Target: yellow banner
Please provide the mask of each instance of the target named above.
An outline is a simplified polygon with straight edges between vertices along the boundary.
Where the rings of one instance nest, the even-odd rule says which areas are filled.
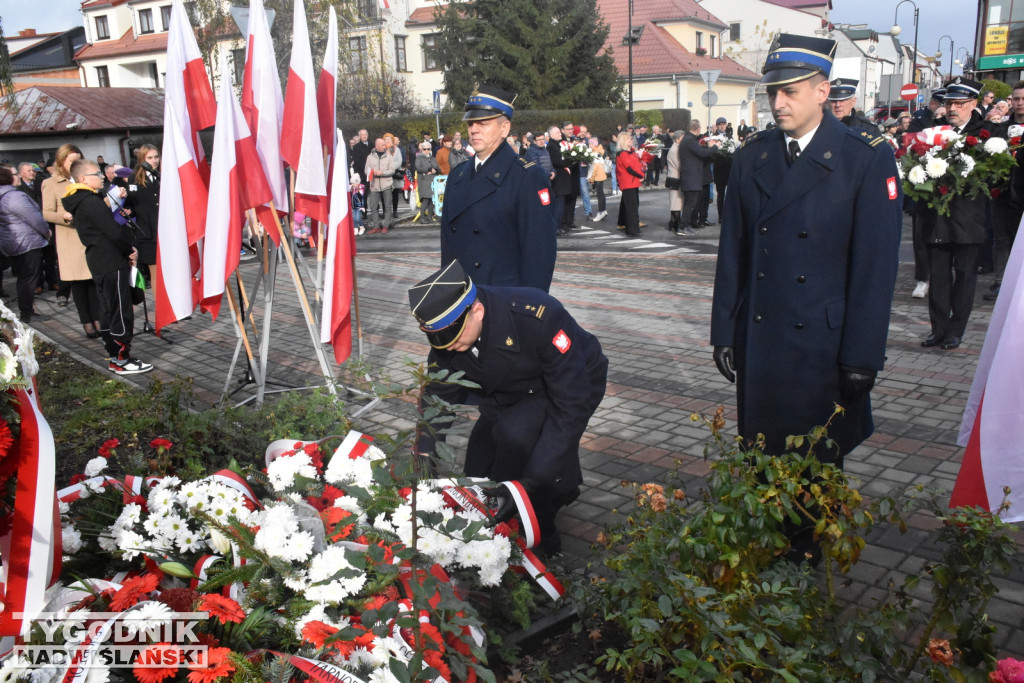
[[[992,26],[987,28],[985,42],[985,55],[1002,55],[1006,53],[1008,38],[1009,27],[1005,25],[1000,26]]]

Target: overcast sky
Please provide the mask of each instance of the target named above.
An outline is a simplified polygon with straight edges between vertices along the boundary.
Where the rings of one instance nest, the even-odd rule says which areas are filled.
[[[920,9],[918,47],[924,53],[933,54],[938,48],[940,36],[947,34],[952,37],[957,54],[965,47],[973,53],[977,3],[963,0],[914,0]],[[23,28],[34,28],[41,32],[51,32],[69,29],[81,23],[80,0],[48,0],[41,6],[29,0],[4,0],[1,15],[3,22],[3,33],[7,36],[15,35]],[[833,8],[830,16],[833,23],[865,23],[876,31],[887,32],[892,25],[895,10],[898,0],[832,0]],[[903,31],[899,37],[910,45],[913,41],[913,23],[914,5],[906,1],[899,9],[899,23]],[[943,70],[948,72],[949,40],[942,38]]]

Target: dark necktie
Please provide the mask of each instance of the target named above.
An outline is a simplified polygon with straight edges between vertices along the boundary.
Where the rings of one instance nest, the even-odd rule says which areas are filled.
[[[789,153],[789,160],[790,166],[798,158],[801,152],[800,145],[797,140],[791,140],[788,145]]]

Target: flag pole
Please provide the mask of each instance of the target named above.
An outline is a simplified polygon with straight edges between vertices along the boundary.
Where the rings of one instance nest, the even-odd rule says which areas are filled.
[[[352,275],[353,297],[357,336],[357,355],[362,360],[362,344],[363,338],[361,326],[361,322],[359,302],[356,266],[356,254],[353,250],[352,257]]]

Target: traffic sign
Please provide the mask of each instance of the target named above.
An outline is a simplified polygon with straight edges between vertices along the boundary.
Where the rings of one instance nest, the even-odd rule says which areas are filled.
[[[901,98],[908,101],[913,101],[918,97],[919,89],[915,84],[911,83],[902,86],[900,90]]]
[[[702,93],[701,98],[702,104],[708,107],[713,106],[717,104],[718,98],[717,93],[709,90]]]
[[[924,102],[924,98],[923,94],[919,94],[917,98],[917,101],[919,104]]]
[[[441,94],[439,90],[433,90],[433,114],[438,115],[441,109],[440,98],[440,94]]]
[[[704,82],[707,89],[710,90],[714,87],[715,82],[721,73],[721,69],[714,69],[712,70],[702,70],[699,72],[701,77]]]

